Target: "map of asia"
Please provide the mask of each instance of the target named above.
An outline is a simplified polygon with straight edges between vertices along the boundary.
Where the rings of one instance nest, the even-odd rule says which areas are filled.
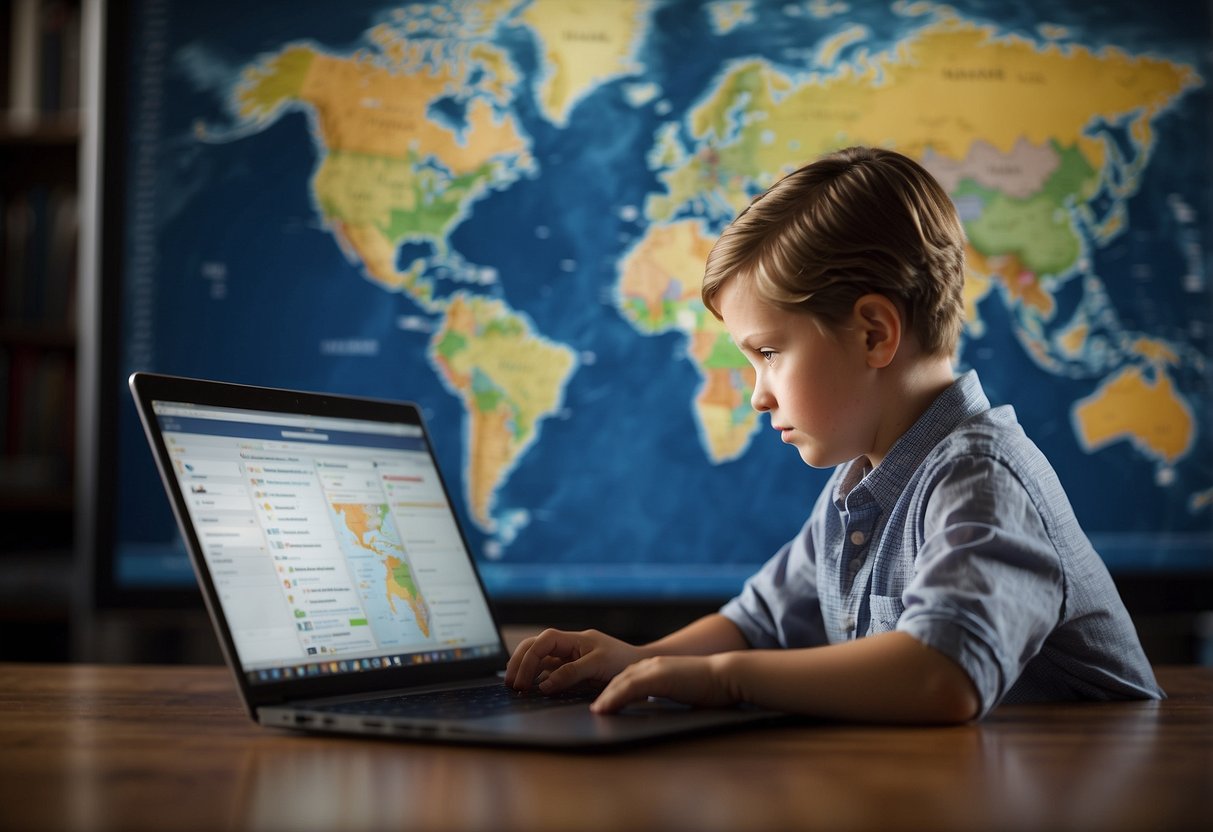
[[[801,525],[828,472],[807,469],[749,406],[754,373],[698,297],[704,261],[714,239],[740,209],[783,174],[823,153],[856,143],[892,147],[922,162],[951,194],[968,232],[965,331],[956,364],[977,369],[995,404],[1013,404],[1030,435],[1055,464],[1083,523],[1112,569],[1208,569],[1213,550],[1213,445],[1209,436],[1213,109],[1209,4],[1169,4],[1165,15],[1137,3],[729,1],[653,0],[487,0],[483,2],[186,4],[148,0],[136,52],[129,153],[136,176],[129,197],[131,225],[126,287],[125,367],[419,401],[490,590],[502,594],[727,595]],[[381,523],[376,575],[401,576],[381,597],[385,611],[408,606],[423,627],[427,613],[412,589],[396,531]],[[358,506],[333,508],[350,529],[374,526],[381,514]]]

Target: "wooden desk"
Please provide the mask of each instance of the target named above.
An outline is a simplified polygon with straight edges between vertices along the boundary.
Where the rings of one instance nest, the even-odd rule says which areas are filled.
[[[216,667],[59,666],[0,664],[0,829],[161,830],[187,829],[316,830],[412,829],[557,830],[739,830],[816,828],[866,830],[1188,830],[1213,828],[1213,668],[1161,668],[1158,677],[1172,697],[1165,702],[1005,707],[979,725],[942,728],[898,728],[821,724],[757,729],[594,755],[437,746],[371,740],[310,737],[256,727],[242,712],[227,670]]]

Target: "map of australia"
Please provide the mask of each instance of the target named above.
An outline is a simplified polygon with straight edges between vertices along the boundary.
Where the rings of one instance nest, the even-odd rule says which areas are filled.
[[[1208,169],[1190,151],[1208,144],[1208,18],[1117,28],[1078,4],[1062,4],[1050,21],[997,2],[972,4],[660,0],[468,0],[370,7],[357,31],[330,37],[309,5],[292,32],[224,66],[204,41],[179,50],[182,73],[221,102],[223,115],[194,118],[189,142],[251,159],[268,147],[306,148],[306,157],[277,187],[305,191],[308,226],[344,264],[321,270],[306,262],[259,280],[291,281],[295,309],[322,308],[353,334],[296,359],[299,382],[423,400],[439,449],[457,447],[457,483],[491,589],[509,590],[548,561],[589,564],[629,586],[629,563],[717,564],[720,588],[746,574],[796,526],[768,527],[766,512],[799,520],[815,494],[814,481],[759,440],[760,417],[748,406],[755,376],[698,296],[704,261],[719,232],[777,178],[825,152],[857,143],[891,147],[920,161],[953,197],[967,234],[966,331],[956,359],[958,369],[976,368],[997,403],[1013,403],[1030,434],[1068,474],[1067,488],[1106,557],[1141,558],[1140,536],[1165,532],[1179,559],[1205,557],[1213,537],[1213,469],[1209,436]],[[406,558],[380,524],[375,564],[389,600],[427,620]],[[1106,484],[1130,469],[1146,489],[1130,504]],[[342,521],[371,533],[375,512],[346,506]]]

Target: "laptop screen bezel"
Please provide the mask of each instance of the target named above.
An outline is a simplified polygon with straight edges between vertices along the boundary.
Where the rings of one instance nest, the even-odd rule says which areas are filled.
[[[490,655],[434,664],[408,665],[252,684],[242,666],[203,551],[189,514],[183,491],[168,462],[168,450],[153,406],[156,401],[207,407],[220,407],[274,414],[353,419],[419,427],[426,451],[434,461],[432,442],[418,407],[412,403],[252,386],[139,372],[130,375],[128,383],[172,508],[226,662],[235,677],[244,703],[252,717],[261,706],[279,704],[293,699],[358,694],[487,676],[503,668],[507,655],[496,610],[486,590],[464,530],[452,511],[452,517],[493,625],[498,650]],[[438,464],[433,465],[448,505],[452,505],[450,494]]]

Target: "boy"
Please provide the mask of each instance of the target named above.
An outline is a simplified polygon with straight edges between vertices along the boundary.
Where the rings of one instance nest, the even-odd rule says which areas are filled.
[[[607,684],[592,707],[605,714],[652,695],[706,707],[746,702],[786,712],[855,720],[958,723],[982,717],[1001,701],[1150,698],[1162,696],[1110,576],[1082,532],[1053,469],[1021,430],[1010,407],[991,409],[974,371],[954,379],[951,360],[961,331],[964,233],[947,194],[919,164],[892,151],[851,147],[791,173],[758,198],[726,229],[709,256],[701,296],[757,371],[752,404],[811,467],[838,466],[800,533],[772,558],[723,609],[649,645],[634,646],[597,632],[547,631],[521,643],[507,665],[506,685],[553,692],[587,679]]]

